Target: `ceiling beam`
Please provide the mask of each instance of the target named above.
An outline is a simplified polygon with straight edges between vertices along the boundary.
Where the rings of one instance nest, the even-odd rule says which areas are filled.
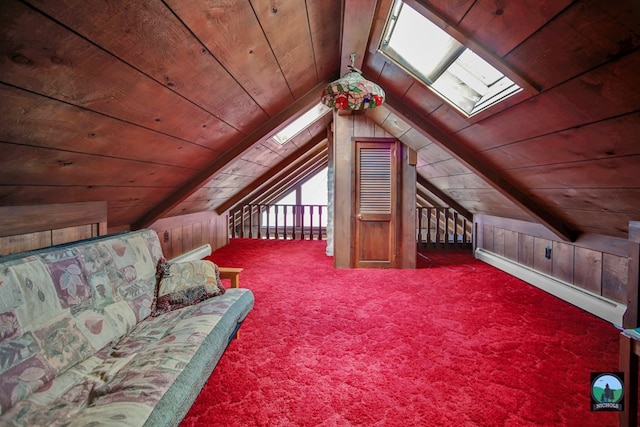
[[[341,76],[350,70],[346,67],[351,64],[351,54],[356,54],[354,65],[357,69],[362,69],[362,65],[373,23],[378,0],[343,0],[343,6],[341,52]]]
[[[387,107],[425,136],[436,143],[448,153],[459,161],[479,177],[490,185],[529,215],[541,223],[562,240],[574,242],[580,233],[572,228],[505,178],[496,170],[480,159],[453,136],[444,132],[430,120],[416,113],[393,95],[387,93],[387,98],[385,103]]]
[[[236,158],[240,156],[257,142],[270,135],[277,129],[289,121],[296,118],[308,110],[319,101],[321,94],[325,87],[335,79],[335,76],[321,82],[306,94],[291,104],[279,114],[275,116],[254,131],[220,157],[210,164],[192,179],[156,206],[132,225],[132,230],[147,227],[160,218],[199,189],[205,183],[211,179],[214,174]]]
[[[281,172],[300,159],[312,155],[317,147],[321,146],[326,139],[326,131],[319,133],[306,143],[266,172],[233,196],[229,198],[222,204],[215,209],[216,213],[220,215],[258,189]]]
[[[423,187],[452,208],[469,221],[473,221],[473,214],[441,190],[436,187],[422,176],[418,174],[417,179],[418,184]]]

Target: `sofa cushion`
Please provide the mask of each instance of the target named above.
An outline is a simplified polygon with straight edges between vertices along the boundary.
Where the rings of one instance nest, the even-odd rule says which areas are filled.
[[[219,360],[236,328],[253,307],[254,297],[249,289],[229,289],[225,294],[179,310],[175,310],[156,317],[149,317],[140,323],[126,336],[58,376],[25,399],[19,402],[2,417],[0,425],[6,420],[9,425],[44,425],[95,426],[100,425],[141,426],[177,425]]]
[[[160,269],[162,273],[158,284],[157,297],[153,314],[155,316],[180,308],[192,305],[211,297],[222,295],[225,291],[219,275],[218,266],[207,260],[197,260],[186,262],[163,264]]]
[[[15,403],[25,398],[57,376],[124,336],[151,313],[151,307],[155,294],[155,275],[156,265],[162,254],[157,234],[150,229],[108,236],[0,258],[0,385],[0,414],[7,412]]]

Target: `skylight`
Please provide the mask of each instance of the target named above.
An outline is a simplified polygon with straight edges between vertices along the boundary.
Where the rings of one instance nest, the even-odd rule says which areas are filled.
[[[276,142],[281,145],[283,145],[289,140],[296,136],[305,129],[329,111],[332,110],[320,102],[309,110],[280,131],[271,137]]]
[[[382,52],[392,60],[421,80],[445,100],[469,117],[521,91],[521,87],[427,18],[400,0],[396,0],[380,48]]]

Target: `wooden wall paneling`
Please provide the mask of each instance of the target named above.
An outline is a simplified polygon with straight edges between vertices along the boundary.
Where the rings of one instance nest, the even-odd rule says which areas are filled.
[[[559,207],[561,206],[569,211],[582,210],[591,210],[599,214],[601,219],[603,218],[602,211],[610,211],[615,205],[617,212],[633,214],[640,211],[640,188],[567,188],[559,189],[537,189],[532,193],[548,201],[551,205]],[[627,225],[624,230],[627,231]],[[640,127],[638,131],[640,135]]]
[[[47,205],[12,206],[0,207],[0,236],[10,236],[29,233],[37,231],[48,231],[54,229],[60,229],[85,224],[99,224],[107,222],[107,205],[103,202],[87,202],[85,203],[53,204]]]
[[[32,250],[77,240],[103,235],[107,233],[107,206],[105,202],[87,202],[79,203],[0,207],[0,255]]]
[[[334,168],[335,188],[350,189],[352,191],[341,191],[335,193],[334,208],[334,267],[339,268],[350,268],[351,264],[352,240],[351,208],[353,198],[352,167],[354,151],[351,139],[353,132],[353,117],[349,115],[342,115],[334,112]]]
[[[91,224],[84,225],[59,229],[52,230],[52,244],[56,245],[76,241],[93,237],[92,233],[94,229]]]
[[[467,168],[455,159],[451,158],[450,159],[435,163],[428,164],[428,167],[422,168],[422,176],[428,179],[445,176],[447,177],[460,175],[471,174],[468,168]]]
[[[499,255],[504,256],[505,252],[505,244],[504,229],[500,228],[493,228],[493,252]]]
[[[454,133],[469,126],[471,119],[467,119],[447,103],[443,103],[442,106],[433,111],[428,117],[435,124],[443,129],[447,129],[452,133]],[[510,101],[504,100],[505,103]]]
[[[602,275],[603,270],[602,253],[594,250],[576,247],[575,252],[574,283],[575,284],[598,294],[602,294]]]
[[[193,240],[193,224],[189,224],[182,227],[182,253],[188,252],[196,247]]]
[[[397,141],[397,147],[401,154],[399,188],[400,188],[399,195],[398,226],[396,234],[399,238],[397,245],[397,251],[398,255],[396,258],[398,268],[411,269],[416,269],[417,244],[416,237],[416,172],[415,167],[411,165],[410,159],[412,150],[401,143]]]
[[[637,4],[635,0],[621,0],[605,4],[597,0],[588,0],[575,3],[554,19],[549,21],[536,33],[509,53],[504,59],[511,67],[522,75],[531,79],[544,89],[552,87],[609,60],[615,55],[621,55],[636,48],[640,39],[628,36],[638,29],[632,25],[638,22],[629,11],[636,10]],[[536,62],[530,59],[536,57]]]
[[[212,237],[213,232],[212,230],[211,221],[201,222],[202,228],[202,238],[201,245],[207,244],[208,243],[212,245],[212,249],[214,245],[210,243],[213,241]],[[227,234],[229,229],[225,229],[225,237]],[[226,219],[225,222],[226,224]]]
[[[493,226],[481,224],[482,228],[483,245],[482,248],[492,252],[494,251],[494,228]]]
[[[389,61],[385,61],[380,74],[376,82],[383,88],[388,87],[392,87],[395,93],[400,97],[405,94],[414,83],[413,77],[410,75],[403,69],[394,63]],[[382,54],[378,53],[376,55],[382,56]]]
[[[638,150],[635,137],[640,133],[640,111],[576,127],[570,128],[537,137],[525,139],[520,141],[482,151],[482,155],[493,164],[502,169],[505,164],[510,169],[522,168],[545,165],[627,156],[637,154]],[[547,148],[554,147],[553,151]]]
[[[393,135],[380,126],[376,125],[375,123],[374,130],[374,137],[379,138],[393,138]]]
[[[460,22],[470,9],[476,2],[476,0],[460,0],[453,2],[449,0],[429,0],[421,2],[427,4],[430,9],[448,22],[456,23]]]
[[[640,162],[640,154],[630,156],[609,158],[539,166],[504,171],[515,182],[526,183],[532,189],[553,187],[562,189],[571,188],[638,188],[636,167]]]
[[[376,123],[372,120],[368,118],[364,112],[352,112],[353,124],[353,136],[360,137],[375,137],[375,129]]]
[[[52,185],[24,185],[18,186],[12,185],[0,186],[0,204],[7,206],[26,204],[25,205],[66,203],[77,203],[87,201],[106,201],[110,228],[124,226],[128,229],[131,219],[143,214],[148,206],[157,204],[172,191],[172,187],[128,187],[106,186],[92,186],[79,182],[74,185],[61,187]]]
[[[503,255],[507,258],[517,263],[519,259],[519,233],[509,230],[503,230],[504,242],[504,251]]]
[[[485,233],[489,230],[493,231],[493,242],[498,242],[501,229],[504,237],[506,257],[535,270],[552,276],[563,281],[596,293],[614,301],[629,305],[627,294],[627,282],[635,280],[628,278],[638,274],[634,268],[628,240],[609,236],[585,234],[576,243],[569,243],[553,240],[550,232],[536,224],[495,217],[475,215],[473,224]],[[507,254],[509,246],[517,243],[518,251],[517,259]],[[503,256],[497,243],[491,251],[484,240],[483,245],[484,249]],[[548,245],[552,248],[550,260],[545,258],[545,249]],[[635,228],[630,226],[631,234]],[[638,231],[638,239],[640,242],[640,231]],[[630,300],[638,299],[632,296]],[[630,292],[634,292],[632,285]]]
[[[621,213],[613,211],[614,207],[611,204],[611,208],[607,208],[602,211],[588,210],[579,210],[567,209],[562,212],[562,216],[569,218],[574,218],[582,224],[581,226],[586,234],[591,234],[608,235],[617,238],[624,238],[628,237],[628,233],[626,224],[632,219],[637,217],[637,213],[631,212],[623,212]]]
[[[473,220],[487,225],[491,225],[525,234],[550,240],[554,240],[554,234],[540,224],[529,221],[518,220],[510,218],[505,218],[488,215],[475,214]],[[626,257],[628,254],[628,239],[624,239],[616,237],[589,233],[585,233],[572,244],[576,246]]]
[[[310,30],[309,17],[305,1],[304,6],[294,1],[281,1],[275,8],[273,0],[251,0],[252,5],[271,48],[277,59],[279,65],[295,98],[302,96],[318,82],[314,58],[314,53]]]
[[[629,258],[603,253],[602,296],[621,303],[626,304],[627,283],[629,271]]]
[[[10,236],[0,237],[0,256],[8,255],[14,253],[22,252],[47,247],[52,245],[52,237],[50,231],[38,231],[40,232],[27,233],[15,236]]]
[[[196,168],[205,166],[216,153],[208,148],[173,137],[76,106],[0,83],[0,97],[3,101],[0,105],[0,140],[6,142],[69,151],[81,151],[88,154],[157,163],[175,166]],[[151,145],[155,148],[149,151]]]
[[[572,1],[568,0],[549,0],[534,4],[523,2],[516,2],[505,7],[493,1],[476,1],[460,22],[460,29],[464,31],[466,35],[472,38],[500,57],[507,53],[527,39],[541,27],[563,10]],[[518,25],[512,24],[518,21]]]
[[[316,60],[316,71],[317,75],[320,80],[330,78],[334,72],[340,65],[340,57],[335,53],[339,52],[340,46],[340,31],[324,31],[336,24],[335,16],[336,17],[341,15],[341,4],[338,2],[316,1],[306,3],[308,11],[311,34],[311,38],[313,43],[313,50]]]
[[[204,52],[200,43],[166,6],[150,7],[141,3],[131,3],[126,0],[118,0],[107,3],[99,2],[83,3],[81,8],[77,0],[64,0],[54,3],[32,0],[32,4],[95,42],[118,57],[153,77],[157,81],[196,103],[238,129],[246,131],[257,124],[256,120],[266,118],[265,114],[213,56]],[[106,26],[127,28],[116,37],[102,29]],[[206,87],[197,83],[202,75],[213,76]]]
[[[131,218],[137,218],[144,214],[148,208],[146,205],[137,205],[136,206],[124,207],[118,207],[109,209],[109,226],[108,228],[110,233],[114,230],[118,231],[123,230],[129,230],[136,229],[131,226]]]
[[[186,252],[183,249],[183,227],[178,227],[170,230],[171,243],[170,254],[164,254],[168,258],[174,258]]]
[[[23,4],[9,0],[3,3],[4,13],[0,14],[0,27],[11,28],[38,28],[38,31],[15,31],[8,33],[11,43],[3,43],[2,47],[21,46],[18,51],[2,52],[9,57],[21,56],[25,61],[6,61],[1,69],[0,77],[3,82],[56,99],[170,135],[206,146],[212,142],[236,136],[233,128],[156,81],[61,25]],[[52,51],[57,60],[51,61]]]
[[[526,234],[519,233],[519,237],[518,242],[519,252],[518,259],[520,263],[530,268],[534,268],[534,237],[530,235]]]
[[[217,215],[211,212],[201,212],[193,214],[165,218],[152,224],[148,227],[152,229],[158,234],[165,257],[169,259],[177,256],[206,244],[210,244],[213,250],[218,249],[228,244],[228,230],[227,215]],[[165,232],[168,237],[166,243],[164,240]]]
[[[552,242],[551,240],[534,237],[533,252],[533,267],[534,269],[549,275],[553,274],[552,273],[552,257],[549,259],[545,258],[545,248],[552,247]]]
[[[568,283],[573,284],[574,280],[574,246],[560,242],[554,241],[552,244],[552,275],[558,279]]]
[[[210,8],[206,3],[195,0],[168,0],[167,4],[239,83],[245,88],[268,115],[275,116],[294,100],[283,74],[254,12],[250,2],[229,2],[222,8]],[[271,70],[264,74],[264,69]],[[242,27],[242,31],[236,30]]]
[[[187,168],[109,157],[37,147],[0,143],[3,155],[0,159],[0,181],[9,185],[31,185],[38,184],[64,186],[75,186],[79,183],[96,186],[120,186],[125,187],[134,184],[150,187],[174,187],[183,182],[193,171]],[[30,164],[29,175],[24,173],[24,164]],[[103,172],[99,175],[95,173],[96,169]]]
[[[199,247],[209,242],[203,237],[202,233],[203,224],[202,222],[192,223],[192,244],[194,248],[195,248]]]
[[[214,251],[215,250],[221,248],[229,243],[228,224],[228,216],[226,213],[223,215],[219,215],[213,218],[211,222],[213,226],[211,229],[214,234],[212,247]]]
[[[442,99],[434,94],[431,90],[427,88],[423,85],[416,82],[411,86],[402,99],[406,104],[419,113],[426,116],[431,114],[443,105]]]

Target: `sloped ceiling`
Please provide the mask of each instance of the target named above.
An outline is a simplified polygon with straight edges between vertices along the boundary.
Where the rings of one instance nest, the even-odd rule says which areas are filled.
[[[282,147],[268,138],[318,101],[323,86],[343,73],[350,54],[357,53],[357,66],[390,94],[386,106],[365,113],[370,119],[418,152],[418,181],[470,212],[541,222],[566,240],[586,231],[625,238],[629,220],[640,220],[640,7],[636,0],[586,1],[499,2],[494,0],[410,1],[416,8],[426,8],[504,63],[539,90],[533,97],[478,120],[468,121],[376,50],[392,0],[250,0],[175,0],[132,2],[125,0],[3,0],[0,11],[0,206],[106,200],[110,228],[142,227],[159,218],[207,210],[223,210],[244,200],[276,197],[268,189],[281,183],[286,187],[326,163],[326,131],[332,116],[326,116]]]

